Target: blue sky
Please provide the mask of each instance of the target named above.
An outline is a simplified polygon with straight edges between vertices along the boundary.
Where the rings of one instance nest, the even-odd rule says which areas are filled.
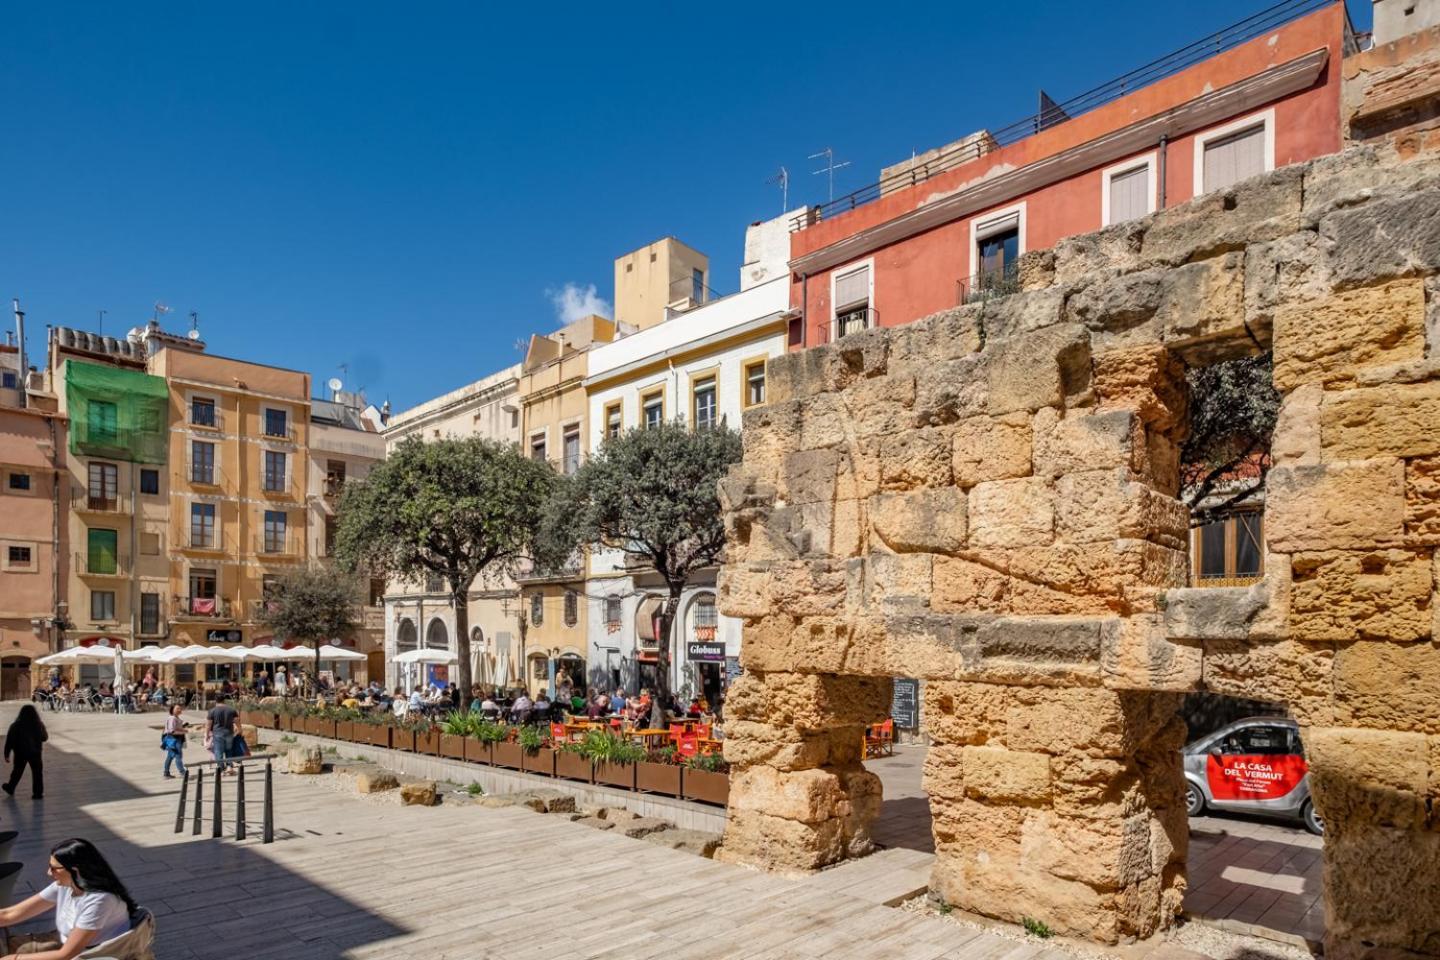
[[[673,234],[711,256],[713,287],[735,290],[745,226],[780,212],[780,195],[767,181],[783,163],[792,172],[791,205],[825,199],[826,185],[807,156],[829,145],[851,165],[836,172],[837,195],[874,181],[880,167],[985,126],[997,127],[1032,113],[1039,87],[1063,100],[1263,8],[1263,1],[959,3],[921,7],[846,3],[741,5],[356,3],[10,4],[0,18],[6,45],[0,60],[0,294],[23,299],[33,355],[43,349],[45,324],[74,326],[117,333],[148,319],[157,300],[173,308],[166,325],[184,329],[193,309],[212,352],[310,371],[318,386],[348,364],[347,383],[401,409],[517,361],[516,341],[559,324],[554,295],[571,284],[609,301],[615,256]],[[1349,0],[1357,29],[1369,29],[1369,2]]]

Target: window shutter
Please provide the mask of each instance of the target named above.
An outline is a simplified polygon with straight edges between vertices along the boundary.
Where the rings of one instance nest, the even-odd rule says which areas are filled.
[[[1224,188],[1265,171],[1264,152],[1265,129],[1262,125],[1207,143],[1204,150],[1204,188],[1206,192]]]
[[[1110,223],[1119,223],[1138,218],[1147,214],[1149,210],[1149,192],[1150,180],[1148,167],[1143,166],[1111,178],[1110,183]]]
[[[867,304],[869,299],[869,290],[870,268],[866,266],[836,277],[835,285],[835,306],[837,310],[853,306]]]

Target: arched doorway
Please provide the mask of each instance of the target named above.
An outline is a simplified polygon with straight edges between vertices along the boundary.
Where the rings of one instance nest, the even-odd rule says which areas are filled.
[[[8,700],[17,699],[28,699],[31,694],[31,661],[29,657],[8,655],[0,659],[0,699]]]
[[[416,649],[418,645],[417,631],[414,622],[407,618],[401,620],[396,633],[396,652],[401,653]]]

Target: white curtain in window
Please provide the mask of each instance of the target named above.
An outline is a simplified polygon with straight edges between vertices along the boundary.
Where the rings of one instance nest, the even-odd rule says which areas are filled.
[[[835,307],[839,309],[868,303],[870,270],[868,265],[835,277]]]
[[[1204,188],[1207,192],[1224,188],[1265,171],[1264,140],[1265,128],[1261,125],[1206,143],[1204,150]]]
[[[1110,223],[1118,223],[1145,216],[1149,211],[1150,176],[1148,166],[1143,166],[1113,177],[1110,181]]]

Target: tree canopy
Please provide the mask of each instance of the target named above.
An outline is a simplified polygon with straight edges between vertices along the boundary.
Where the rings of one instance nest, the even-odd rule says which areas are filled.
[[[1281,399],[1273,384],[1273,367],[1270,353],[1225,361],[1188,371],[1187,378],[1190,394],[1190,432],[1181,450],[1183,499],[1192,510],[1193,523],[1207,523],[1228,508],[1254,498],[1263,491],[1269,464],[1270,447]],[[1226,494],[1219,503],[1201,504],[1216,493]]]
[[[360,600],[358,579],[348,572],[329,566],[315,564],[288,571],[276,580],[259,606],[257,621],[274,631],[277,640],[310,643],[316,650],[316,674],[319,670],[318,648],[325,643],[350,633],[357,625]]]
[[[548,465],[525,458],[513,444],[474,437],[423,442],[416,437],[403,441],[364,480],[347,482],[340,504],[335,556],[346,569],[368,571],[371,575],[417,582],[431,574],[445,578],[455,610],[458,665],[457,685],[467,702],[470,694],[470,644],[467,601],[470,585],[478,576],[512,573],[520,561],[532,555],[546,504],[558,477]]]

